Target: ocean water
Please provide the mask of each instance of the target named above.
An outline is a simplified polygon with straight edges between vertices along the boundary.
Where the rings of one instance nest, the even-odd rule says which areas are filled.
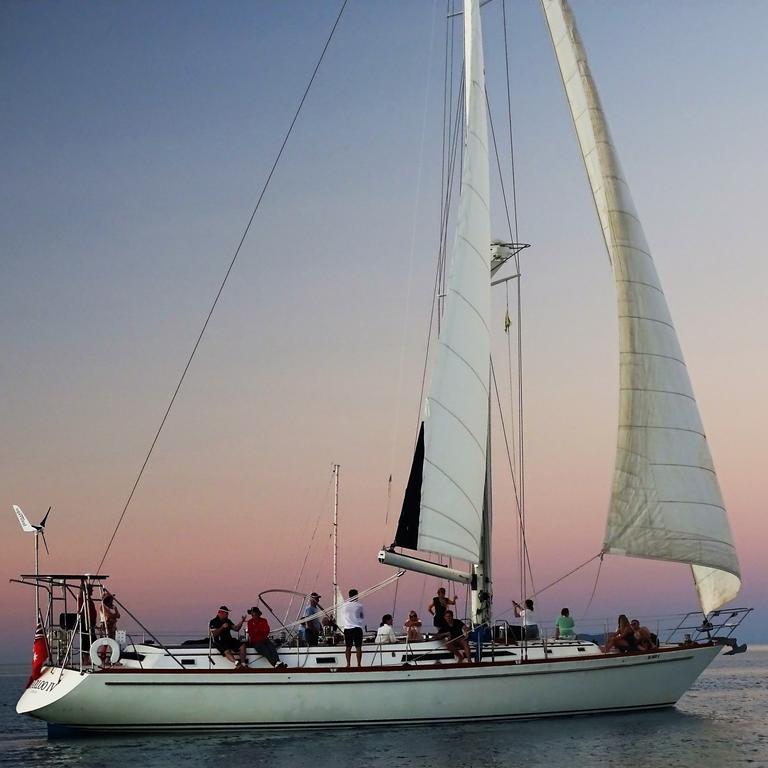
[[[417,766],[424,768],[449,765],[509,768],[539,766],[650,768],[699,768],[768,767],[768,646],[758,646],[734,657],[719,657],[675,708],[652,712],[502,723],[347,729],[286,733],[243,732],[205,735],[91,737],[82,739],[47,740],[45,725],[15,714],[15,702],[28,676],[28,667],[0,666],[0,766],[92,766],[100,768],[115,766],[209,766],[215,764],[257,767],[309,766],[313,768],[361,766]]]

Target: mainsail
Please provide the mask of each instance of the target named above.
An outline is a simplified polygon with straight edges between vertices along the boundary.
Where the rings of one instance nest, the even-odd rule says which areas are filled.
[[[740,587],[739,566],[717,478],[680,346],[650,252],[616,153],[573,17],[565,0],[542,0],[547,20],[615,278],[618,302],[620,354],[620,413],[616,464],[604,545],[604,552],[687,563],[691,565],[703,612],[710,612],[736,596]]]
[[[489,165],[485,86],[479,7],[477,0],[464,0],[465,45],[465,104],[466,132],[460,198],[446,292],[443,320],[422,427],[395,542],[399,546],[454,557],[474,563],[480,558],[488,426],[490,340],[489,325],[490,301],[490,248]]]

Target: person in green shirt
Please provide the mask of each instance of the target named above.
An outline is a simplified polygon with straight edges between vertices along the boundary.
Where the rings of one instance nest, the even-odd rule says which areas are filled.
[[[575,638],[574,621],[572,617],[570,616],[568,608],[563,608],[556,622],[555,633],[555,639],[571,639]]]

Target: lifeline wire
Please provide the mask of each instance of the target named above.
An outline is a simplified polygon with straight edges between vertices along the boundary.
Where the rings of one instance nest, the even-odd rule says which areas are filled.
[[[102,566],[112,545],[156,444],[208,325],[243,245],[278,164],[328,48],[348,1],[344,0],[342,5],[291,122],[253,210],[201,330],[185,366],[175,390],[142,465],[97,569],[96,573],[100,572]]]

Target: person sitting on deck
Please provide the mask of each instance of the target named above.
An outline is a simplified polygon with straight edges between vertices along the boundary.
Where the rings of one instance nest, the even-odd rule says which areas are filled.
[[[422,623],[415,611],[410,611],[408,618],[404,624],[404,628],[406,632],[406,639],[408,643],[419,642],[423,640],[422,629]]]
[[[444,616],[445,623],[443,632],[438,635],[441,639],[446,639],[446,648],[453,652],[459,662],[466,661],[471,663],[471,653],[467,638],[467,628],[465,624],[459,620],[454,618],[452,610],[446,610]]]
[[[647,627],[641,626],[639,620],[634,619],[630,622],[634,635],[638,650],[644,650],[648,651],[658,649],[658,641],[655,635],[653,635]]]
[[[375,642],[376,644],[389,643],[397,643],[397,638],[392,626],[393,618],[391,614],[385,614],[377,631]]]
[[[268,623],[257,606],[254,606],[246,612],[252,617],[247,621],[248,646],[253,648],[256,652],[262,655],[273,667],[282,668],[288,667],[286,663],[280,661],[276,647],[269,636],[270,632],[270,628]]]
[[[609,653],[615,649],[623,653],[636,650],[637,646],[637,642],[634,631],[626,615],[622,614],[618,618],[616,632],[607,636],[605,645],[603,649],[603,653]]]
[[[575,635],[574,626],[575,626],[573,618],[570,616],[568,608],[562,608],[560,617],[557,618],[555,629],[555,639],[574,639]]]
[[[223,604],[218,610],[217,614],[209,623],[210,634],[213,644],[228,660],[234,662],[238,667],[246,665],[246,643],[234,638],[231,634],[231,630],[239,631],[247,617],[243,616],[236,626],[229,618],[229,608]],[[239,655],[239,659],[235,661],[234,654],[236,650]]]

